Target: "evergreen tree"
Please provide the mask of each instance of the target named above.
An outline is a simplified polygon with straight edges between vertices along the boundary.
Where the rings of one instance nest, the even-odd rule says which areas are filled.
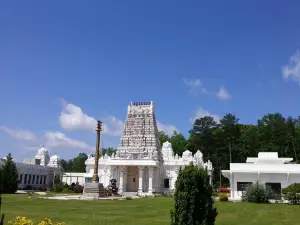
[[[7,156],[2,168],[2,174],[1,179],[2,189],[3,193],[14,193],[17,191],[19,182],[19,178],[18,171],[10,153]]]
[[[213,203],[212,192],[213,194],[212,188],[209,184],[209,177],[206,170],[202,168],[195,166],[191,163],[182,170],[180,170],[175,186],[174,201],[175,199],[174,208],[171,212],[171,225],[214,225],[217,214],[216,208],[214,208]]]

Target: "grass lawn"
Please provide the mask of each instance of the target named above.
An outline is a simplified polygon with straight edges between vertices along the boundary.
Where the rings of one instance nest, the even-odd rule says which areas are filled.
[[[169,212],[173,205],[172,198],[168,197],[144,198],[132,200],[111,200],[95,201],[63,200],[29,199],[27,194],[19,194],[15,195],[3,195],[3,210],[6,222],[13,219],[17,216],[24,216],[35,221],[40,220],[47,217],[56,222],[64,221],[69,225],[92,225],[96,224],[105,225],[169,225]],[[285,205],[277,204],[258,204],[242,203],[218,202],[216,204],[218,211],[216,225],[251,225],[255,224],[266,225],[285,225],[283,224],[293,225],[300,224],[300,206]]]

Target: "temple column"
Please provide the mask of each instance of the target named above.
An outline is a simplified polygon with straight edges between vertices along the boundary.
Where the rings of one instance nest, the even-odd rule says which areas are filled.
[[[209,183],[212,187],[212,172],[209,172]]]
[[[119,189],[119,193],[122,194],[123,193],[124,179],[124,167],[120,167],[120,180]]]
[[[148,193],[151,193],[152,195],[153,191],[153,172],[154,168],[152,167],[148,167],[149,182],[148,189]]]
[[[230,176],[230,181],[231,195],[232,200],[234,197],[234,175],[231,171]]]
[[[143,180],[144,166],[140,166],[139,169],[139,185],[138,192],[141,193],[143,192]]]

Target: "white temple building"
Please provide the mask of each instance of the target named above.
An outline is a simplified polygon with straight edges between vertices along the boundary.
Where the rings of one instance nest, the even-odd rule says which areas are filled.
[[[206,168],[211,179],[213,169],[210,161],[204,163],[202,153],[198,150],[194,156],[189,150],[185,151],[181,157],[174,155],[171,144],[168,141],[161,146],[159,139],[159,134],[156,123],[154,106],[153,102],[135,102],[129,104],[127,114],[125,125],[116,154],[112,156],[102,156],[99,160],[99,166],[98,171],[100,183],[103,183],[104,187],[108,186],[113,178],[117,180],[119,194],[131,193],[142,196],[147,195],[152,195],[155,193],[168,193],[174,190],[176,180],[178,175],[179,169],[192,162],[200,167]],[[86,161],[86,166],[85,183],[91,182],[94,170],[94,164],[95,158],[91,154]]]
[[[277,152],[259,152],[257,158],[248,157],[246,163],[230,163],[230,170],[222,170],[222,174],[230,180],[231,200],[241,200],[243,191],[245,191],[246,187],[250,184],[258,182],[258,183],[263,184],[271,188],[276,193],[281,193],[281,190],[294,183],[300,183],[300,164],[296,164],[290,163],[294,158],[279,158]]]
[[[23,163],[15,162],[16,166],[18,170],[20,183],[19,182],[18,189],[29,190],[44,188],[49,188],[53,186],[53,181],[55,176],[60,176],[60,167],[59,169],[60,161],[60,157],[56,155],[50,157],[47,150],[44,146],[39,149],[34,159],[25,159]],[[6,158],[4,158],[0,163],[0,165],[5,162]]]

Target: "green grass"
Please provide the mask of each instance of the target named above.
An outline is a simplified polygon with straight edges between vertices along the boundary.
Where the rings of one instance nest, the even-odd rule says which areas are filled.
[[[130,200],[104,200],[100,201],[66,200],[57,200],[37,199],[35,198],[29,199],[27,195],[3,195],[3,210],[6,222],[13,219],[17,216],[25,216],[29,219],[37,221],[47,217],[52,219],[52,221],[58,222],[62,221],[73,225],[92,225],[96,224],[103,225],[169,225],[169,212],[173,205],[172,199],[168,197],[145,198]],[[216,205],[219,213],[217,217],[216,225],[271,225],[285,225],[283,224],[293,225],[300,224],[300,206],[285,205],[277,204],[260,204],[242,203],[218,202]]]

